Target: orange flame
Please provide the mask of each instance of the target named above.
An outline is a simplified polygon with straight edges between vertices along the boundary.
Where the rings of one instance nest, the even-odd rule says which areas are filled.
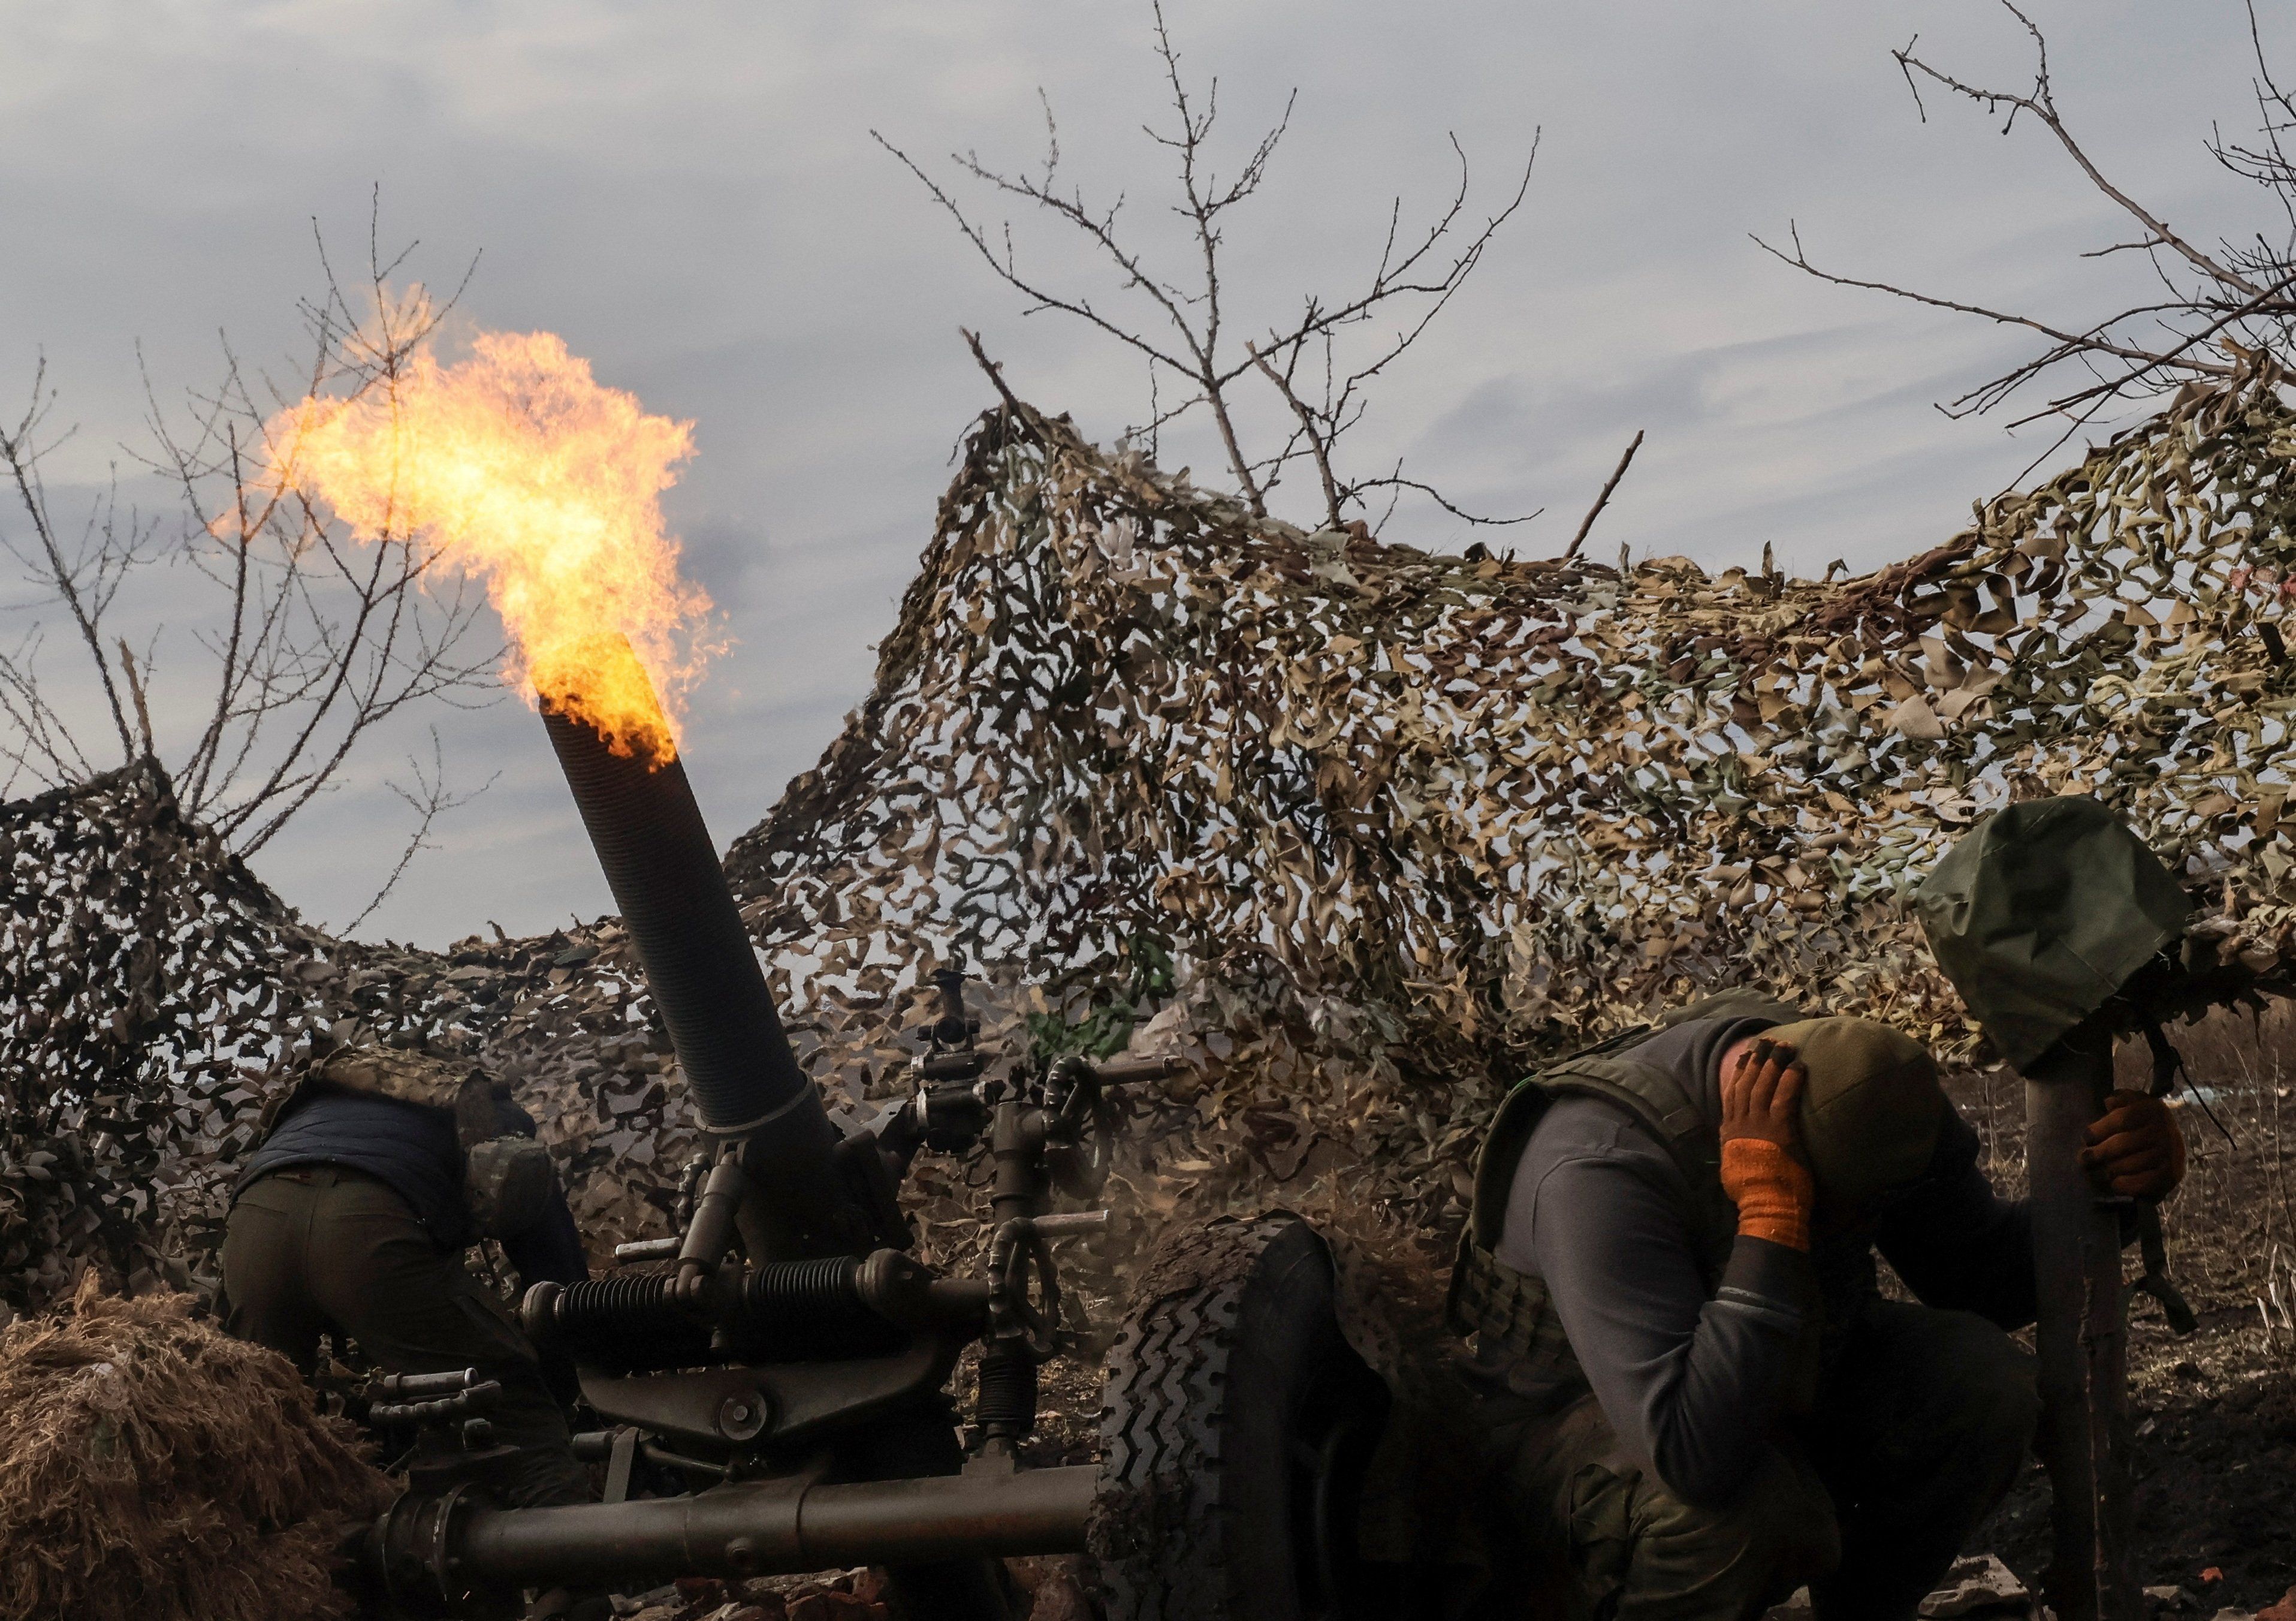
[[[676,726],[656,687],[673,705],[711,650],[693,634],[711,608],[706,593],[678,577],[679,543],[666,532],[658,498],[692,453],[692,424],[646,414],[634,394],[597,384],[588,365],[554,334],[482,333],[467,360],[443,366],[426,347],[410,355],[399,377],[343,399],[308,398],[271,422],[272,476],[324,500],[361,541],[422,541],[453,567],[480,577],[512,642],[503,674],[552,709],[587,720],[616,753],[664,764],[676,756]]]

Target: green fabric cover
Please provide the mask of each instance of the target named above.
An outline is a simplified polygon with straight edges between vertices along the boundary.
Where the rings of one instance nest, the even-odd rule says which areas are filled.
[[[2161,948],[2180,937],[2192,902],[2182,887],[2140,838],[2103,803],[2084,795],[2016,802],[1983,820],[1956,843],[1914,893],[1914,902],[1937,960],[2004,1058],[2021,1069],[2103,1006]]]
[[[1858,1017],[1830,1016],[1784,1024],[1762,1033],[1762,1038],[1791,1045],[1808,1073],[1797,1120],[1801,1140],[1818,1185],[1849,1210],[1866,1210],[1882,1195],[1910,1184],[1926,1170],[1935,1151],[1947,1104],[1928,1049],[1890,1026]]]

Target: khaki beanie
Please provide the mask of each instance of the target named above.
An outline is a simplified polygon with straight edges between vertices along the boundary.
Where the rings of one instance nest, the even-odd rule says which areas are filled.
[[[1762,1032],[1761,1038],[1791,1045],[1808,1072],[1798,1118],[1802,1142],[1822,1193],[1854,1210],[1866,1211],[1883,1195],[1916,1181],[1931,1163],[1948,1107],[1933,1059],[1925,1047],[1888,1025],[1860,1017],[1833,1016],[1800,1021]]]

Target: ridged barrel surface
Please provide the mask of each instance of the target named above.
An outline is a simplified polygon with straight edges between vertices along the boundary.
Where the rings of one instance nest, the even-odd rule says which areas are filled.
[[[589,725],[545,708],[544,720],[704,1122],[719,1130],[749,1124],[804,1096],[817,1097],[792,1054],[680,761],[653,769],[641,760],[615,755]]]

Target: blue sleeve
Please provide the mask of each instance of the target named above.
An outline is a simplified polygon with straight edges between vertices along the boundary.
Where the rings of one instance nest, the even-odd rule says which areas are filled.
[[[1929,1173],[1886,1211],[1875,1228],[1874,1244],[1920,1301],[1938,1308],[1972,1311],[2010,1331],[2033,1321],[2038,1312],[2030,1211],[2026,1202],[2000,1198],[1978,1166],[1980,1142],[1966,1121],[1950,1112]]]
[[[1677,1193],[1641,1167],[1612,1157],[1574,1157],[1536,1167],[1526,1156],[1529,1204],[1530,1245],[1568,1338],[1615,1434],[1676,1496],[1695,1504],[1726,1502],[1756,1467],[1788,1393],[1811,1291],[1809,1259],[1799,1251],[1755,1238],[1737,1238],[1717,1290],[1710,1296]],[[1510,1200],[1510,1228],[1519,1207]]]
[[[570,1283],[587,1278],[586,1256],[579,1233],[562,1189],[554,1185],[548,1207],[540,1222],[526,1231],[500,1240],[504,1251],[526,1288],[543,1280]],[[495,1093],[497,1135],[538,1136],[536,1120],[503,1090]]]
[[[586,1256],[579,1233],[562,1191],[554,1189],[549,1207],[542,1220],[525,1232],[500,1240],[504,1252],[519,1274],[524,1288],[545,1280],[567,1284],[587,1278]]]

